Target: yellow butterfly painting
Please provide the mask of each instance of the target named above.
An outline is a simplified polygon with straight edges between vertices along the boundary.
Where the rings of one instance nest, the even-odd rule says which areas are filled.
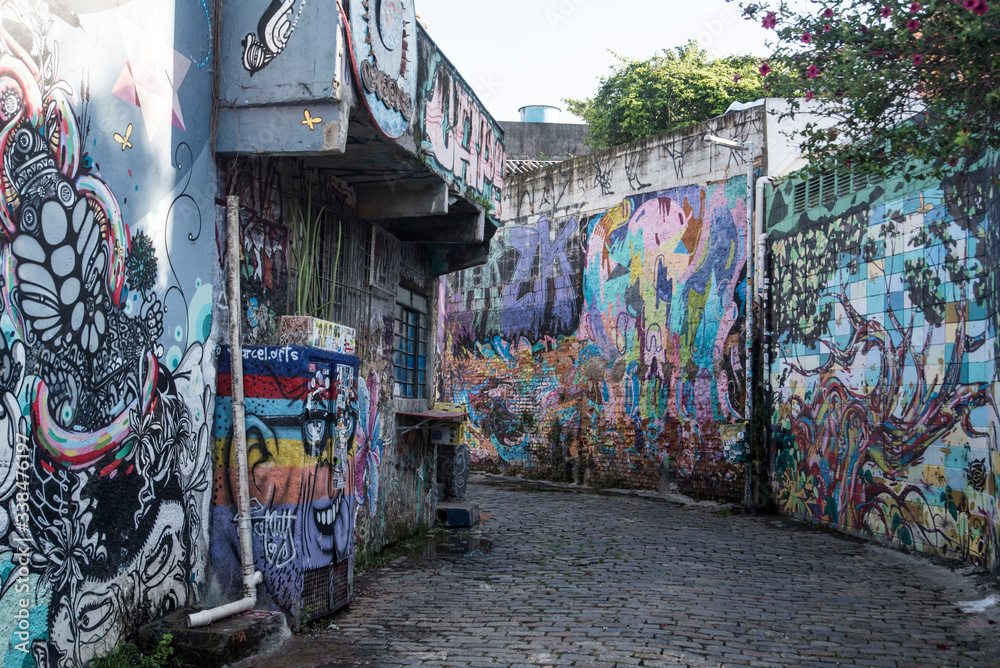
[[[122,152],[127,148],[132,148],[133,146],[130,140],[130,136],[133,129],[133,124],[129,123],[125,131],[125,135],[123,136],[117,132],[112,135],[114,139],[121,144]]]

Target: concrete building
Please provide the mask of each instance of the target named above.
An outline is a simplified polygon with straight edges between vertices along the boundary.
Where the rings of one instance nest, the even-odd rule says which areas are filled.
[[[300,622],[347,602],[353,561],[433,521],[437,490],[435,448],[410,416],[429,410],[438,381],[435,349],[439,275],[485,261],[502,207],[503,133],[415,19],[412,4],[354,0],[334,3],[182,0],[4,1],[0,31],[0,149],[3,165],[0,247],[4,257],[0,350],[0,631],[4,665],[77,666],[119,642],[140,625],[185,605],[215,605],[241,596],[234,501],[228,313],[238,308],[244,348],[253,566],[263,574],[258,604]],[[227,196],[239,197],[240,257],[226,257]],[[239,262],[241,303],[228,304],[224,273],[227,263]]]

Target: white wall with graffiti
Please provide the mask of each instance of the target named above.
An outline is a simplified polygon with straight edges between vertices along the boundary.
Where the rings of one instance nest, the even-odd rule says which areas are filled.
[[[0,309],[0,633],[3,666],[76,666],[116,642],[136,626],[199,597],[205,571],[211,472],[209,432],[214,400],[212,309],[215,280],[214,167],[209,149],[212,19],[206,0],[95,0],[85,3],[3,0],[0,4],[0,149],[4,168],[0,186],[0,258],[3,262]]]

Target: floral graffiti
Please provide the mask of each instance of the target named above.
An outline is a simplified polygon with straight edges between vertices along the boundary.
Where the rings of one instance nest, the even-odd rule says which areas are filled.
[[[776,300],[785,307],[775,311],[776,362],[770,371],[774,394],[772,426],[775,443],[775,491],[782,510],[896,544],[997,568],[996,504],[998,456],[997,439],[998,414],[992,384],[995,369],[991,359],[996,333],[995,313],[984,290],[996,223],[989,203],[997,199],[988,180],[976,175],[957,181],[920,183],[907,195],[889,198],[881,185],[841,199],[834,212],[805,221],[776,220],[775,269]],[[988,174],[995,161],[986,161],[979,168]]]

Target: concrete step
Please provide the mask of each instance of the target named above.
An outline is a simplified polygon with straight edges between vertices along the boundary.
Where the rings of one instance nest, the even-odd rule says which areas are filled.
[[[188,614],[201,608],[187,607],[140,628],[136,642],[140,649],[147,652],[153,648],[164,634],[169,633],[173,635],[171,646],[175,651],[175,657],[185,664],[208,668],[219,668],[273,649],[286,641],[291,635],[284,614],[278,612],[254,610],[227,618],[201,628],[189,628],[187,624]]]

